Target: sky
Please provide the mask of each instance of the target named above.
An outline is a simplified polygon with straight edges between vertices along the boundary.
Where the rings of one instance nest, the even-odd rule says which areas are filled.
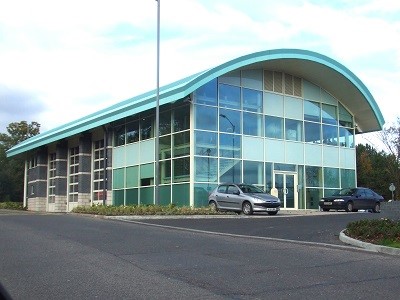
[[[156,88],[157,80],[157,0],[57,0],[0,0],[0,132],[6,132],[6,125],[24,120],[40,122],[43,132]],[[347,67],[366,85],[376,101],[388,126],[400,116],[400,1],[390,0],[320,0],[279,0],[160,0],[160,86],[164,85],[244,55],[260,51],[281,48],[293,48],[314,51],[332,58]]]

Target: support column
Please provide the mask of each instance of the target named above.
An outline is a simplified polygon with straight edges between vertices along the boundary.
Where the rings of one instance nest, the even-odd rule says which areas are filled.
[[[92,158],[91,160],[92,154],[92,141],[91,134],[85,134],[79,138],[79,173],[78,177],[79,182],[78,187],[78,206],[90,206],[92,201],[91,202],[92,197],[91,188],[92,187],[91,180]]]
[[[54,212],[67,212],[67,175],[68,149],[68,145],[65,141],[56,145],[56,169],[55,174],[56,172],[55,185],[55,205]]]
[[[30,167],[31,167],[28,171],[28,210],[37,211],[46,211],[47,197],[47,172],[48,168],[47,163],[47,149],[41,149],[34,154],[32,158]]]

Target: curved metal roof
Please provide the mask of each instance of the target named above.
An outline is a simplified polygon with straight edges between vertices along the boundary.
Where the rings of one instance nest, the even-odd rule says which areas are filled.
[[[384,119],[378,106],[370,92],[357,76],[344,66],[331,58],[311,51],[295,49],[276,49],[253,53],[235,59],[210,69],[193,75],[160,88],[159,100],[161,105],[172,102],[185,97],[204,84],[217,77],[237,69],[249,69],[260,68],[283,72],[303,78],[321,87],[339,99],[355,116],[358,132],[368,132],[381,130],[384,124]],[[129,99],[74,121],[35,136],[15,146],[7,151],[7,156],[14,156],[53,142],[63,139],[155,107],[156,103],[156,89]]]

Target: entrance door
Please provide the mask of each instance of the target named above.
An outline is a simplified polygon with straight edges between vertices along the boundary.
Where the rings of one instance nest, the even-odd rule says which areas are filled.
[[[275,172],[274,177],[275,181],[274,182],[275,187],[278,191],[278,196],[281,201],[281,208],[286,209],[297,209],[298,198],[297,185],[298,180],[297,173]]]

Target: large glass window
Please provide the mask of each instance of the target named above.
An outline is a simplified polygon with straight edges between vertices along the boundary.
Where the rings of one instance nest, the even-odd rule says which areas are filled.
[[[335,106],[326,104],[322,104],[322,122],[328,124],[337,125],[337,110]]]
[[[168,136],[164,136],[160,137],[159,142],[159,151],[160,151],[159,155],[159,159],[164,160],[162,159],[167,159],[171,158],[171,135],[166,135]]]
[[[185,131],[173,135],[173,139],[174,143],[173,148],[173,157],[178,157],[188,155],[190,154],[190,133],[189,131]]]
[[[240,87],[233,86],[224,84],[220,84],[219,87],[219,106],[222,107],[240,109],[240,102],[241,104],[240,97],[241,99],[240,91]]]
[[[195,103],[205,104],[210,105],[216,106],[217,104],[217,79],[212,80],[196,90],[194,95],[195,99]]]
[[[355,187],[356,183],[355,174],[355,170],[349,169],[341,169],[341,188]]]
[[[267,92],[265,93],[264,94],[264,112],[265,114],[277,116],[282,117],[284,116],[284,104],[283,95],[273,93],[269,93]]]
[[[198,129],[217,131],[217,108],[204,106],[200,105],[196,105],[195,108],[195,128]]]
[[[154,164],[152,163],[148,164],[144,164],[140,166],[140,186],[146,186],[153,185],[154,183]]]
[[[94,156],[93,165],[93,200],[96,201],[101,200],[103,199],[104,187],[104,140],[99,140],[94,142],[94,153],[93,158]]]
[[[79,180],[78,176],[79,170],[79,147],[72,147],[74,148],[70,148],[69,159],[69,192],[68,199],[69,197],[69,202],[78,202],[78,190]]]
[[[321,112],[320,105],[319,103],[307,100],[304,100],[304,120],[309,121],[317,122],[321,122]]]
[[[217,163],[218,163],[216,158],[208,157],[195,157],[195,181],[200,182],[216,182],[218,178],[217,175],[217,169],[218,171]]]
[[[243,134],[247,135],[258,136],[262,136],[262,115],[258,114],[243,112]]]
[[[239,135],[227,134],[220,134],[219,136],[220,138],[219,145],[219,153],[221,157],[238,158],[242,157],[241,156],[241,136]]]
[[[302,122],[297,120],[287,119],[285,119],[285,139],[287,140],[298,141],[302,141]]]
[[[149,116],[142,119],[140,124],[141,140],[145,140],[154,137],[153,126],[153,116]]]
[[[242,182],[241,175],[242,174],[241,169],[241,161],[239,160],[227,159],[220,159],[219,162],[219,172],[220,176],[219,181],[222,182]]]
[[[233,132],[237,133],[241,133],[241,115],[240,111],[225,109],[220,109],[219,120],[219,131],[233,133]]]
[[[340,188],[340,184],[339,179],[340,179],[339,174],[339,169],[335,168],[324,168],[324,187],[327,188],[333,188],[337,189]]]
[[[195,131],[195,154],[197,155],[210,156],[217,156],[217,134],[215,133],[203,131]]]
[[[241,79],[242,86],[251,88],[259,90],[263,90],[263,70],[259,69],[254,69],[256,70],[244,70],[241,72],[242,80]]]
[[[323,186],[322,179],[322,169],[321,167],[307,166],[305,167],[306,177],[306,186],[309,187],[321,187]]]
[[[55,203],[55,190],[56,170],[56,153],[51,153],[49,156],[49,166],[48,185],[48,203]]]
[[[318,123],[304,122],[305,140],[305,142],[314,143],[321,143],[321,124]]]
[[[299,98],[285,96],[284,100],[285,102],[285,117],[293,119],[303,120],[303,100]]]
[[[125,187],[125,179],[124,181],[125,175],[125,168],[120,168],[118,169],[114,169],[113,172],[113,182],[112,180],[113,185],[113,189],[121,189]]]
[[[134,167],[130,167],[126,168],[126,187],[138,187],[139,171],[139,167],[137,166],[132,166]]]
[[[263,101],[262,96],[262,92],[260,91],[243,88],[242,92],[243,94],[243,110],[254,112],[260,112],[260,114],[263,110],[262,105]]]
[[[352,129],[347,128],[339,127],[339,140],[340,146],[354,148],[354,133],[353,135],[354,130]]]
[[[186,182],[190,180],[190,158],[188,157],[183,157],[185,158],[174,159],[173,162],[173,182]]]
[[[159,134],[162,135],[168,134],[171,133],[171,111],[165,111],[167,112],[160,113],[159,120]]]
[[[330,145],[337,146],[338,144],[338,128],[337,126],[323,125],[322,124],[323,136],[323,143],[326,145]]]
[[[159,164],[159,173],[160,183],[162,184],[166,184],[171,183],[171,160],[166,160],[164,161],[160,161]]]
[[[135,122],[128,123],[126,126],[126,143],[131,143],[139,141],[139,121],[133,121]]]
[[[173,119],[173,125],[174,132],[185,130],[190,128],[190,109],[189,105],[185,105],[174,110]]]
[[[270,116],[265,116],[265,136],[271,138],[283,139],[283,118]]]
[[[243,182],[260,186],[264,187],[264,179],[263,162],[245,161],[243,163]]]
[[[353,118],[352,116],[342,104],[339,104],[339,122],[341,126],[349,127],[353,127]]]
[[[309,209],[317,209],[318,207],[319,200],[323,197],[323,191],[322,189],[312,188],[307,188],[306,191],[306,208]]]
[[[121,126],[116,127],[114,131],[114,146],[120,146],[125,144],[125,125],[121,125]]]

